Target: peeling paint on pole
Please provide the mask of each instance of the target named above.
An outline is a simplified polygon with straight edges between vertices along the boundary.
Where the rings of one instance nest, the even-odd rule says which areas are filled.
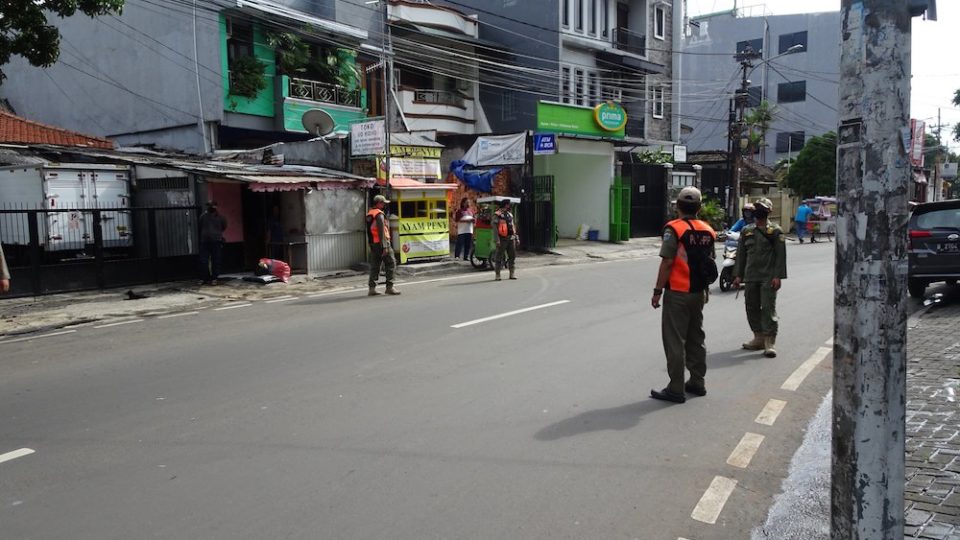
[[[838,129],[838,198],[835,320],[832,493],[832,539],[870,540],[903,538],[906,329],[906,246],[910,165],[900,138],[901,128],[908,125],[910,76],[910,13],[902,0],[842,0],[843,14],[840,95],[840,125]]]

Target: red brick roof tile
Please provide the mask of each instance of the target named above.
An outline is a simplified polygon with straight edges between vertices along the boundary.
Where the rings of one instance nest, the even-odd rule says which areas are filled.
[[[0,143],[31,144],[45,144],[61,146],[79,146],[109,149],[113,148],[113,143],[107,139],[86,135],[60,128],[39,123],[0,110]]]

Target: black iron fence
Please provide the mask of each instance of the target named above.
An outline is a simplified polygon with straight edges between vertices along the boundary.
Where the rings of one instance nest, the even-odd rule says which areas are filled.
[[[24,296],[137,285],[190,278],[197,275],[198,230],[197,223],[199,209],[195,207],[152,207],[142,208],[56,209],[20,209],[0,208],[0,240],[11,274],[11,294],[17,296]]]

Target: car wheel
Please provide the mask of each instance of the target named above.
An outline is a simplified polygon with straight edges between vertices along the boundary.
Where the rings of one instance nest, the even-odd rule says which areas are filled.
[[[926,287],[926,283],[919,280],[911,279],[908,283],[908,288],[910,296],[914,298],[918,298],[923,299]]]

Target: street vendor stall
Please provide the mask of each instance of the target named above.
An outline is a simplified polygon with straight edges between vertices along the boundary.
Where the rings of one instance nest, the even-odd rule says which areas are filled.
[[[393,178],[390,183],[393,198],[394,214],[391,218],[391,229],[393,236],[393,243],[397,248],[401,265],[411,261],[445,257],[450,255],[448,208],[448,195],[458,187],[454,184],[430,184],[407,178]]]
[[[813,212],[810,217],[807,223],[807,227],[813,241],[816,241],[816,235],[827,235],[828,239],[832,239],[832,235],[836,234],[837,199],[833,197],[824,197],[820,196],[804,200],[810,207]]]

